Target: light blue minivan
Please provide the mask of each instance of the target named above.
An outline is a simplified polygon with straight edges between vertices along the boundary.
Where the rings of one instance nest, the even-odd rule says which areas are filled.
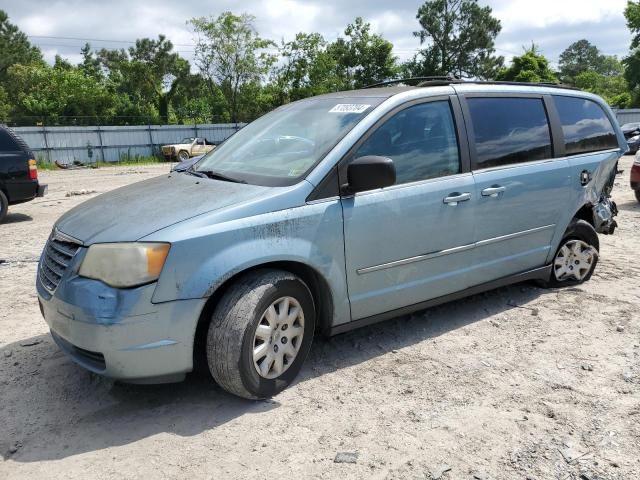
[[[94,372],[130,382],[176,382],[198,366],[204,366],[224,389],[246,398],[269,398],[288,386],[299,371],[316,333],[334,334],[511,283],[533,280],[552,286],[573,285],[590,279],[598,259],[598,233],[614,232],[616,207],[609,197],[619,158],[628,147],[610,109],[599,97],[570,89],[541,85],[468,82],[428,79],[416,86],[386,86],[320,96],[285,105],[251,123],[185,172],[174,172],[98,196],[67,212],[56,224],[39,262],[37,288],[41,309],[57,345],[77,363]]]

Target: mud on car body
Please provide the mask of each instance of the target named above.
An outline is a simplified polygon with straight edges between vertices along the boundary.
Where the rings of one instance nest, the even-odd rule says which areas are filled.
[[[40,260],[37,287],[41,308],[56,342],[74,361],[95,372],[132,382],[176,381],[199,365],[205,367],[222,387],[245,398],[264,398],[278,393],[294,380],[317,332],[334,334],[506,284],[533,279],[556,286],[576,284],[590,279],[598,259],[598,233],[613,232],[615,205],[608,199],[617,162],[627,144],[607,105],[598,96],[549,86],[438,82],[415,87],[387,87],[324,95],[286,105],[250,124],[189,169],[128,186],[86,201],[58,220]]]

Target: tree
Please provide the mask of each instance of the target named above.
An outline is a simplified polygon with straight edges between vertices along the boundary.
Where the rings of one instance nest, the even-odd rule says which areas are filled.
[[[574,85],[576,77],[585,72],[594,72],[600,75],[609,76],[616,76],[622,73],[622,66],[617,57],[604,55],[600,51],[597,47],[586,40],[582,39],[572,44],[561,53],[559,62],[560,72],[560,78],[563,83]]]
[[[207,83],[211,96],[215,96],[217,88],[221,89],[229,108],[231,119],[234,123],[239,120],[240,90],[248,84],[259,81],[265,76],[276,61],[276,57],[264,50],[276,46],[272,41],[263,39],[258,34],[253,25],[255,18],[249,14],[235,15],[230,12],[225,12],[217,17],[201,17],[193,18],[188,22],[192,27],[196,36],[195,58],[197,67]]]
[[[339,86],[339,80],[336,73],[337,63],[335,59],[327,50],[328,44],[320,33],[297,33],[294,40],[282,44],[280,48],[281,65],[274,70],[273,80],[275,89],[271,90],[279,104],[311,96],[338,90]]]
[[[158,113],[160,120],[166,122],[169,115],[169,108],[180,84],[189,73],[190,67],[188,61],[184,59],[174,52],[172,43],[160,34],[157,40],[145,38],[136,40],[135,47],[131,47],[127,50],[110,50],[102,49],[98,54],[98,59],[109,74],[109,79],[118,91],[132,96],[143,103],[152,105]],[[95,69],[94,60],[88,54],[84,54],[83,70],[95,76],[99,70]]]
[[[632,99],[627,83],[623,75],[607,76],[591,70],[580,72],[575,78],[575,86],[581,89],[601,96],[606,100],[609,105],[619,108],[627,108],[631,105]]]
[[[37,63],[42,65],[44,62],[40,50],[29,42],[26,35],[15,26],[8,21],[8,16],[5,11],[0,10],[0,84],[5,84],[8,69],[13,65],[18,64],[25,64],[25,65]]]
[[[455,75],[461,77],[475,77],[483,79],[492,78],[503,64],[503,57],[495,56],[495,38],[501,30],[501,22],[492,15],[492,9],[488,6],[480,7],[476,0],[428,0],[419,9],[416,17],[422,29],[413,33],[419,38],[421,45],[427,43],[426,47],[403,68],[413,76],[442,75]]]
[[[560,77],[564,83],[573,84],[575,77],[584,72],[590,70],[598,71],[601,60],[601,55],[597,47],[585,39],[583,39],[573,43],[562,52],[559,61]]]
[[[55,68],[44,65],[24,65],[16,64],[9,68],[7,75],[7,93],[15,101],[13,115],[18,121],[25,120],[29,123],[33,123],[33,119],[27,119],[23,117],[39,117],[54,122],[60,117],[98,117],[111,115],[114,102],[113,98],[106,88],[92,79],[87,77],[77,68]]]
[[[505,81],[528,82],[538,83],[541,82],[550,82],[557,83],[557,78],[550,68],[548,60],[538,50],[534,43],[530,48],[525,50],[524,54],[518,57],[514,57],[510,67],[502,69],[495,79]]]
[[[99,81],[102,81],[104,77],[102,70],[100,59],[93,52],[89,43],[87,43],[81,48],[82,62],[77,66],[84,74],[84,75],[95,79]]]
[[[627,26],[633,35],[630,50],[630,54],[622,60],[625,67],[624,75],[631,90],[633,99],[631,104],[636,105],[640,104],[640,2],[628,1],[624,14],[627,22]]]
[[[359,88],[397,76],[398,69],[396,57],[392,54],[393,44],[377,34],[371,34],[371,25],[365,22],[361,17],[357,17],[353,23],[348,25],[345,30],[345,38],[339,38],[328,47],[328,52],[335,59],[339,79],[346,89]]]

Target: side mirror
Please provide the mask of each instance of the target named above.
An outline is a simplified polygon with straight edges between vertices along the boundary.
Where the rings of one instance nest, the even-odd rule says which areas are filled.
[[[349,164],[347,168],[347,179],[348,183],[342,187],[343,192],[349,194],[382,188],[389,186],[394,185],[396,181],[396,170],[392,159],[386,157],[376,156],[365,156],[356,159]]]

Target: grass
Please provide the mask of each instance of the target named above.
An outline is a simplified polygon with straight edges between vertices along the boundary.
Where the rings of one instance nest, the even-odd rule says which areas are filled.
[[[123,166],[137,166],[157,164],[166,162],[163,158],[152,156],[134,156],[128,157],[124,154],[119,161],[111,162],[104,162],[100,161],[94,162],[86,162],[85,165],[94,167],[95,168],[112,167]],[[42,158],[38,158],[37,163],[38,170],[45,171],[60,170],[54,162],[48,162]]]

